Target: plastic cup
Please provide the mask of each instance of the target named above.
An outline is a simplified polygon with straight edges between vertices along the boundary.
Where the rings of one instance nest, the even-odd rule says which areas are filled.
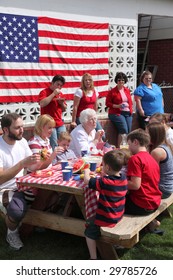
[[[73,167],[71,166],[67,166],[66,165],[65,170],[69,170],[70,172],[70,177],[72,177],[73,173]]]
[[[91,171],[95,171],[97,166],[97,162],[90,162],[90,169]]]
[[[68,166],[68,161],[66,160],[67,161],[63,160],[61,162],[61,166],[62,170],[65,169],[66,166]]]
[[[71,171],[66,169],[65,169],[63,170],[62,171],[63,181],[69,181],[71,177],[70,174],[71,176]]]
[[[82,150],[81,153],[82,158],[83,157],[87,155],[88,151],[86,150]]]

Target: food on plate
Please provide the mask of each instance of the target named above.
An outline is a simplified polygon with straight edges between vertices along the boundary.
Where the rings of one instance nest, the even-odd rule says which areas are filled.
[[[47,159],[47,155],[48,151],[46,148],[44,148],[40,150],[40,154],[41,160],[46,160]]]
[[[38,170],[36,171],[32,173],[31,172],[31,176],[38,177],[44,177],[42,178],[52,176],[54,172],[51,170]]]
[[[90,167],[90,164],[85,162],[86,161],[82,158],[78,159],[74,164],[73,167],[73,171],[74,175],[76,173],[82,173],[85,171],[83,170]]]
[[[54,173],[52,171],[48,171],[46,172],[47,176],[50,176]]]
[[[37,175],[41,175],[42,171],[40,170],[36,170],[38,171],[35,171],[36,176]]]

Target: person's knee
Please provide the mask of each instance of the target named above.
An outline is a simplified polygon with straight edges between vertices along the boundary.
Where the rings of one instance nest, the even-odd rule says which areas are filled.
[[[17,192],[18,193],[15,193],[12,199],[8,205],[7,208],[7,215],[13,219],[14,221],[19,222],[22,220],[26,213],[28,208],[27,203],[25,200],[24,195],[21,191],[21,193]]]

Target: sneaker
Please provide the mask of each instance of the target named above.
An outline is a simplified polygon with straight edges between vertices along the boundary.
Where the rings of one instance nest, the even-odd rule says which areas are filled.
[[[23,246],[23,244],[19,236],[19,233],[17,232],[11,232],[7,234],[6,241],[9,243],[10,247],[14,249],[15,250],[20,250]]]

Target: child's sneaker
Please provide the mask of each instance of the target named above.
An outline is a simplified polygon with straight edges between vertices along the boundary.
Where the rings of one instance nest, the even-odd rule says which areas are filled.
[[[14,249],[15,250],[20,250],[23,246],[23,244],[19,236],[19,235],[18,231],[14,231],[16,232],[11,232],[7,234],[6,241],[9,243],[10,247]]]

